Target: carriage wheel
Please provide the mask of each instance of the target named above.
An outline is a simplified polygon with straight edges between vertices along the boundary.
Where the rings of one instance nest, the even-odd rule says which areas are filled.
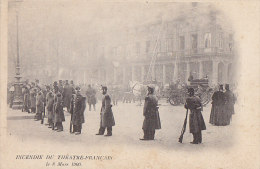
[[[205,106],[210,102],[210,97],[208,93],[207,92],[203,92],[200,97],[201,99],[202,105]]]

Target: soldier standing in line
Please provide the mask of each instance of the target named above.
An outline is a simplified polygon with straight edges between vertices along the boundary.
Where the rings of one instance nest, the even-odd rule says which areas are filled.
[[[157,129],[161,129],[161,124],[159,114],[158,108],[159,110],[158,104],[158,100],[156,96],[154,94],[154,87],[150,86],[148,86],[148,93],[145,99],[145,101],[143,111],[143,115],[145,118],[143,122],[143,126],[142,127],[144,134],[143,138],[139,139],[142,140],[154,140],[155,130]]]
[[[29,113],[30,113],[30,109],[29,111],[30,105],[30,92],[28,88],[28,86],[23,87],[25,88],[24,93],[24,104],[23,102],[24,106],[24,111],[28,112]]]
[[[54,123],[56,124],[56,128],[57,132],[59,132],[63,131],[63,127],[62,122],[66,121],[65,120],[65,118],[63,108],[63,101],[62,94],[59,92],[58,91],[54,97]]]
[[[44,110],[44,96],[42,91],[40,89],[36,95],[36,112],[35,119],[36,121],[41,120],[42,120],[43,116],[42,118],[42,113]]]
[[[35,86],[35,83],[32,82],[32,88],[30,90],[30,108],[32,113],[36,113],[36,98],[37,90]]]
[[[107,134],[104,136],[112,136],[112,126],[115,126],[115,123],[113,114],[112,110],[111,99],[109,95],[107,93],[107,88],[106,86],[102,86],[102,92],[103,96],[102,100],[102,104],[100,116],[100,125],[99,132],[95,135],[103,135],[105,131],[106,127],[107,129]]]
[[[49,127],[47,128],[54,128],[54,121],[53,123],[54,117],[53,109],[54,101],[54,96],[51,90],[50,91],[50,86],[45,87],[47,88],[46,101],[46,108],[47,112],[48,120]]]
[[[83,97],[80,92],[80,87],[76,87],[76,95],[74,95],[72,106],[73,106],[72,112],[72,116],[73,132],[71,133],[75,133],[77,135],[81,134],[82,126],[82,125],[85,121],[84,117],[84,113],[86,106],[86,97]]]
[[[197,144],[202,143],[202,135],[201,131],[204,130],[206,130],[206,126],[201,112],[203,109],[201,101],[199,97],[195,96],[194,95],[194,90],[193,88],[189,88],[188,90],[189,96],[186,100],[184,107],[190,110],[189,119],[190,134],[191,132],[193,135],[193,141],[189,143],[193,144]]]

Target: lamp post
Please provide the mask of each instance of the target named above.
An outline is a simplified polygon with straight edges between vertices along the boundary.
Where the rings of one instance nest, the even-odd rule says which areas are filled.
[[[16,21],[17,31],[16,35],[17,35],[16,39],[17,45],[17,52],[16,65],[15,70],[16,68],[15,75],[14,92],[14,97],[13,104],[12,108],[15,109],[21,109],[23,104],[22,87],[21,79],[22,77],[20,73],[20,68],[21,70],[20,63],[19,46],[19,21],[18,14],[16,11]]]

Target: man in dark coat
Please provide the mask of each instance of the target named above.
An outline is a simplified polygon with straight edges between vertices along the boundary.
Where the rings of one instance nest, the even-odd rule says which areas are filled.
[[[87,99],[89,106],[89,111],[91,111],[91,106],[92,104],[95,112],[96,97],[96,93],[95,89],[92,88],[91,85],[88,85],[88,88],[86,92]]]
[[[224,110],[225,114],[226,124],[228,124],[229,126],[233,113],[234,115],[234,105],[236,101],[236,98],[234,94],[229,88],[229,84],[226,84],[225,87],[226,91],[224,92],[225,104]]]
[[[161,129],[161,124],[159,114],[158,108],[159,110],[158,104],[158,100],[156,96],[154,94],[154,87],[150,86],[148,86],[148,95],[146,96],[143,111],[143,115],[145,118],[143,122],[143,126],[142,127],[144,134],[143,138],[139,140],[154,140],[155,130],[157,129]]]
[[[26,87],[25,85],[24,90],[24,95],[23,93],[24,97],[24,100],[23,105],[24,111],[30,113],[30,109],[29,111],[30,105],[30,92],[27,85]]]
[[[59,80],[58,89],[59,87],[59,93],[63,96],[64,89],[63,85],[62,80]]]
[[[54,100],[54,96],[52,91],[50,91],[50,87],[48,85],[47,89],[46,100],[46,108],[48,117],[48,121],[49,127],[47,128],[54,128],[54,114],[53,110]]]
[[[73,106],[72,113],[72,117],[73,131],[76,135],[81,134],[82,126],[82,125],[85,121],[84,117],[84,113],[86,106],[86,98],[84,97],[80,94],[80,87],[76,87],[76,95],[74,96],[72,106]]]
[[[100,125],[99,132],[95,135],[103,135],[105,131],[106,127],[107,129],[107,134],[104,136],[112,136],[112,126],[115,126],[115,123],[113,114],[112,110],[111,99],[109,95],[107,93],[107,88],[106,86],[102,86],[102,92],[103,96],[102,100],[102,104],[100,116]]]
[[[199,97],[195,96],[194,95],[194,90],[193,88],[189,88],[188,90],[189,96],[186,100],[186,102],[184,106],[185,108],[190,110],[189,119],[190,134],[191,132],[193,135],[193,142],[192,140],[191,144],[197,144],[202,143],[202,135],[201,131],[204,130],[206,130],[206,126],[201,112],[203,109],[201,101]]]
[[[39,91],[38,92],[36,96],[36,111],[35,120],[42,120],[43,116],[42,118],[42,114],[44,110],[44,96],[42,91],[41,90]]]
[[[212,105],[210,117],[210,123],[217,126],[222,126],[227,124],[223,118],[225,113],[224,110],[225,99],[223,91],[223,85],[220,85],[219,87],[219,91],[214,92],[212,98]]]
[[[70,109],[70,103],[72,96],[72,95],[74,91],[73,87],[69,85],[68,80],[66,80],[64,87],[64,94],[63,92],[64,96],[63,95],[64,99],[64,105],[67,109],[68,112]]]
[[[57,128],[58,133],[59,132],[63,131],[63,127],[62,122],[66,121],[65,120],[65,118],[63,108],[63,101],[62,94],[59,92],[58,91],[56,95],[55,93],[54,100],[54,122]]]
[[[36,102],[37,88],[36,90],[35,85],[36,84],[32,83],[32,88],[30,90],[30,108],[32,113],[36,113]]]

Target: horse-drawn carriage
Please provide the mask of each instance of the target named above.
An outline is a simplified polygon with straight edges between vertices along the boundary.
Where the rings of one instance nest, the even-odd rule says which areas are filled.
[[[195,95],[201,98],[203,106],[207,105],[210,102],[212,94],[214,93],[213,89],[209,86],[208,79],[204,78],[205,79],[195,79],[190,81],[190,85],[181,85],[177,84],[173,85],[169,85],[169,87],[166,87],[166,88],[163,93],[164,97],[166,97],[169,103],[174,106],[182,104],[186,103],[185,102],[186,97],[188,97],[187,89],[192,87],[195,91]]]

